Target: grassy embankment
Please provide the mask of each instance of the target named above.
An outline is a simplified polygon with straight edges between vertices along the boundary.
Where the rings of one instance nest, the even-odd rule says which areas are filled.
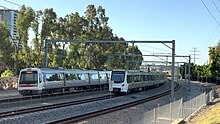
[[[211,109],[209,110],[204,113],[201,113],[198,117],[197,115],[197,119],[195,121],[196,124],[220,124],[220,105],[217,106],[209,108]]]

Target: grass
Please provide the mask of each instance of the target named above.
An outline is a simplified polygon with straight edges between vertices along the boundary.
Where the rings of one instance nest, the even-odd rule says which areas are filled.
[[[220,105],[216,106],[210,107],[210,110],[209,110],[204,113],[201,113],[198,117],[197,115],[197,119],[195,121],[196,124],[220,124]]]

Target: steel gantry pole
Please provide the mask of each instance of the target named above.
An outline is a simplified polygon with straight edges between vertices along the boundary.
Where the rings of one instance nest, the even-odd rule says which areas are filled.
[[[190,78],[191,76],[190,75],[191,71],[190,73],[191,69],[190,71],[191,67],[191,61],[190,63],[191,59],[191,56],[189,54],[189,63],[188,70],[189,68],[188,79],[188,91],[190,92],[191,91],[190,86]]]
[[[45,67],[49,66],[48,65],[48,55],[47,57],[48,51],[48,40],[46,38],[45,43]]]
[[[99,40],[101,41],[93,40],[58,40],[60,39],[54,40],[47,40],[46,38],[45,43],[45,67],[49,66],[48,65],[48,56],[47,58],[48,50],[48,42],[74,42],[89,43],[161,43],[168,47],[172,49],[172,68],[171,66],[172,70],[171,75],[172,76],[171,87],[171,100],[174,101],[174,71],[175,55],[175,40],[169,41],[105,41]],[[165,44],[166,43],[172,43],[172,48]]]
[[[185,73],[184,75],[186,76],[184,76],[185,80],[185,85],[187,85],[186,79],[187,79],[186,75],[187,77],[187,64],[186,62],[184,67],[185,71],[184,69]]]
[[[173,41],[172,46],[172,61],[171,74],[171,102],[175,101],[174,100],[174,76],[175,72],[174,74],[175,68],[175,41]]]

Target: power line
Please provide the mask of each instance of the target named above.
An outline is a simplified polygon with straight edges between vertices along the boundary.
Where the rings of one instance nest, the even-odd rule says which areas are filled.
[[[207,45],[209,42],[209,46],[211,44],[220,32],[220,31],[218,31],[220,27],[220,25],[218,25],[215,30],[207,41]]]
[[[217,27],[211,36],[208,41],[209,42],[209,46],[213,41],[214,43],[215,38],[216,39],[220,32],[219,28],[220,26],[220,24],[211,12],[206,5],[203,0],[201,0],[204,6],[205,6],[209,13],[216,22],[218,25]],[[220,10],[219,9],[214,1],[215,0],[212,0],[213,5],[214,5],[220,15]]]
[[[220,24],[214,16],[206,5],[203,0],[201,0],[203,4],[209,13],[218,25],[220,25]]]
[[[10,9],[4,6],[0,5],[0,7],[1,7],[5,9]]]
[[[145,45],[141,45],[144,46],[158,50],[166,51],[171,52],[168,50],[158,48]]]
[[[21,5],[17,3],[9,1],[10,0],[4,0],[4,1],[18,6],[21,7]]]
[[[220,11],[214,1],[215,0],[212,0],[213,3],[219,14],[220,14]]]
[[[149,52],[153,52],[151,51],[140,49],[142,51]]]

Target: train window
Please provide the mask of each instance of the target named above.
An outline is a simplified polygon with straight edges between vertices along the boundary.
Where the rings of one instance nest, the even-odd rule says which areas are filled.
[[[92,73],[94,74],[90,74],[90,79],[95,80],[100,79],[98,77],[98,73]]]
[[[132,83],[132,76],[131,75],[127,75],[127,83]]]
[[[78,80],[88,80],[88,74],[77,74]]]
[[[57,74],[47,73],[45,74],[46,78],[46,81],[59,81],[63,79],[63,76],[61,74]]]
[[[141,76],[139,75],[134,75],[134,82],[141,82]]]
[[[107,74],[105,73],[100,73],[100,79],[107,79]]]
[[[154,81],[155,79],[154,75],[150,75],[150,79],[149,77],[150,81]]]
[[[22,84],[36,84],[38,81],[38,75],[37,71],[23,71],[25,72],[21,72],[21,74],[19,83]]]
[[[149,75],[144,75],[143,77],[143,81],[149,81]]]
[[[113,83],[120,83],[124,82],[125,72],[126,71],[112,71],[111,80],[115,82]]]
[[[77,75],[75,74],[65,74],[66,78],[66,80],[78,80]]]

